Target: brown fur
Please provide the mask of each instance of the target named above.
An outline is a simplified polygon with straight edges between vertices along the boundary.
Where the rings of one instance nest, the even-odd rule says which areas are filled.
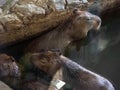
[[[50,85],[47,85],[39,81],[28,81],[30,82],[26,82],[23,86],[22,90],[48,90],[49,86]]]
[[[28,52],[36,52],[42,49],[62,49],[66,46],[72,41],[80,39],[86,37],[89,30],[94,29],[98,30],[101,24],[101,19],[97,16],[90,13],[86,11],[81,11],[77,9],[75,10],[74,10],[72,14],[68,17],[67,18],[63,23],[53,30],[46,34],[42,36],[31,42],[28,46],[25,51]]]
[[[59,69],[62,69],[63,73],[63,78],[67,84],[69,84],[71,86],[72,90],[115,90],[111,83],[108,80],[101,76],[95,73],[90,71],[76,63],[65,57],[61,55],[60,55],[57,53],[50,51],[46,51],[48,52],[40,53],[33,54],[32,58],[30,60],[33,64],[33,65],[39,69],[44,71],[49,74],[53,77]],[[46,67],[46,68],[42,66],[45,65]],[[51,64],[49,66],[49,63],[53,63]],[[47,67],[47,72],[46,70]]]
[[[6,54],[0,54],[0,80],[7,84],[8,85],[12,88],[16,88],[16,85],[18,89],[19,87],[19,82],[20,80],[19,79],[21,75],[21,72],[19,67],[15,61],[15,59],[13,57]]]
[[[0,77],[11,76],[15,76],[16,77],[20,76],[20,71],[18,66],[15,61],[15,59],[11,56],[9,56],[5,54],[0,54]]]
[[[59,69],[61,66],[59,60],[59,53],[55,52],[54,53],[49,51],[48,52],[44,52],[44,51],[40,53],[37,53],[29,54],[29,62],[33,65],[31,65],[33,68],[33,72],[31,73],[35,73],[36,71],[34,70],[37,70],[37,73],[41,74],[40,76],[38,75],[32,76],[36,78],[30,79],[32,80],[27,80],[27,82],[23,82],[22,90],[49,90],[47,89],[52,90],[54,89],[49,89],[50,83],[53,77],[57,70],[59,70]],[[49,59],[53,59],[55,60],[54,62],[51,60]],[[30,78],[32,78],[31,76]]]
[[[52,76],[56,73],[56,72],[61,66],[59,59],[60,59],[59,54],[55,52],[48,51],[48,52],[39,53],[35,53],[31,55],[31,57],[30,61],[34,66],[34,67],[38,68],[42,70],[48,74]],[[50,60],[52,59],[55,61]]]

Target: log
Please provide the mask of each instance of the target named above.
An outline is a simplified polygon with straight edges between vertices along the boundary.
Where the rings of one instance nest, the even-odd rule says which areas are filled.
[[[79,8],[82,2],[73,2],[77,0],[74,0],[69,2],[67,1],[62,0],[58,0],[58,2],[54,2],[51,0],[11,0],[11,2],[8,0],[9,2],[9,3],[7,2],[2,6],[0,11],[2,12],[0,16],[0,48],[2,48],[16,43],[22,41],[27,40],[31,38],[41,34],[44,30],[45,31],[51,30],[56,27],[64,21],[70,15],[73,8],[78,5]],[[70,8],[69,10],[66,8]],[[57,4],[59,3],[60,5]],[[79,3],[79,5],[77,4]]]
[[[80,1],[80,0],[41,0],[5,0],[3,4],[1,1],[0,8],[0,48],[6,47],[7,46],[12,45],[18,42],[24,41],[37,36],[44,32],[51,30],[59,25],[64,21],[65,21],[67,17],[71,14],[71,12],[74,8],[78,8],[82,10],[88,10],[95,13],[99,15],[103,10],[109,6],[113,7],[115,2],[120,1],[118,0],[88,0],[88,3],[87,0]]]

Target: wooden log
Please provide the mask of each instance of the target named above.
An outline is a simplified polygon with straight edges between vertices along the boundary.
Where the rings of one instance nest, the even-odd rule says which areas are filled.
[[[58,2],[54,2],[51,0],[36,0],[38,1],[30,0],[10,0],[12,1],[8,2],[2,6],[3,12],[0,16],[0,48],[15,44],[16,43],[36,36],[40,34],[44,31],[52,30],[52,29],[56,27],[66,19],[71,14],[71,10],[65,9],[65,4],[64,0],[62,0],[61,7],[58,8],[57,5]],[[74,5],[78,5],[77,4],[73,2]],[[62,6],[63,8],[63,9],[61,8]],[[60,0],[59,3],[61,2]],[[72,7],[74,6],[69,6]],[[68,3],[67,5],[69,5]]]
[[[75,0],[64,0],[60,1],[58,0],[60,4],[60,6],[59,8],[57,2],[52,1],[54,0],[29,0],[15,0],[16,1],[14,3],[12,2],[8,4],[8,1],[7,4],[9,5],[4,4],[3,8],[3,14],[2,12],[1,14],[2,10],[0,10],[0,31],[0,48],[15,44],[16,43],[25,40],[27,40],[41,34],[44,30],[45,31],[51,30],[56,27],[68,17],[71,13],[72,9],[76,7],[82,9],[86,10],[87,8],[83,7],[84,5],[85,4],[78,2],[73,1]],[[93,12],[97,10],[101,13],[103,10],[104,9],[108,7],[108,5],[112,7],[113,3],[118,1],[119,3],[119,0],[98,0],[97,1],[93,0],[88,0],[89,4],[89,8],[88,9]],[[15,1],[13,0],[11,0],[11,1]],[[31,9],[32,7],[32,11]],[[85,5],[86,7],[86,4]]]

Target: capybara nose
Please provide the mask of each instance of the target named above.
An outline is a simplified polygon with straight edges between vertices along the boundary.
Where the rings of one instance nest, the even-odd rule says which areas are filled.
[[[94,17],[95,21],[94,28],[95,30],[99,30],[101,26],[101,22],[102,22],[100,17],[96,16]]]

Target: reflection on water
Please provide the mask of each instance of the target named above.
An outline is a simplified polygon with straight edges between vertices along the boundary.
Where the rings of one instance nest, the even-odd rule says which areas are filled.
[[[65,51],[65,55],[76,62],[85,67],[97,73],[98,73],[103,76],[108,78],[113,84],[115,86],[116,90],[120,90],[120,71],[119,73],[120,67],[120,34],[120,20],[119,18],[106,22],[101,28],[101,32],[97,35],[95,35],[91,32],[89,32],[89,34],[87,38],[85,40],[74,42],[69,45],[68,46]]]

